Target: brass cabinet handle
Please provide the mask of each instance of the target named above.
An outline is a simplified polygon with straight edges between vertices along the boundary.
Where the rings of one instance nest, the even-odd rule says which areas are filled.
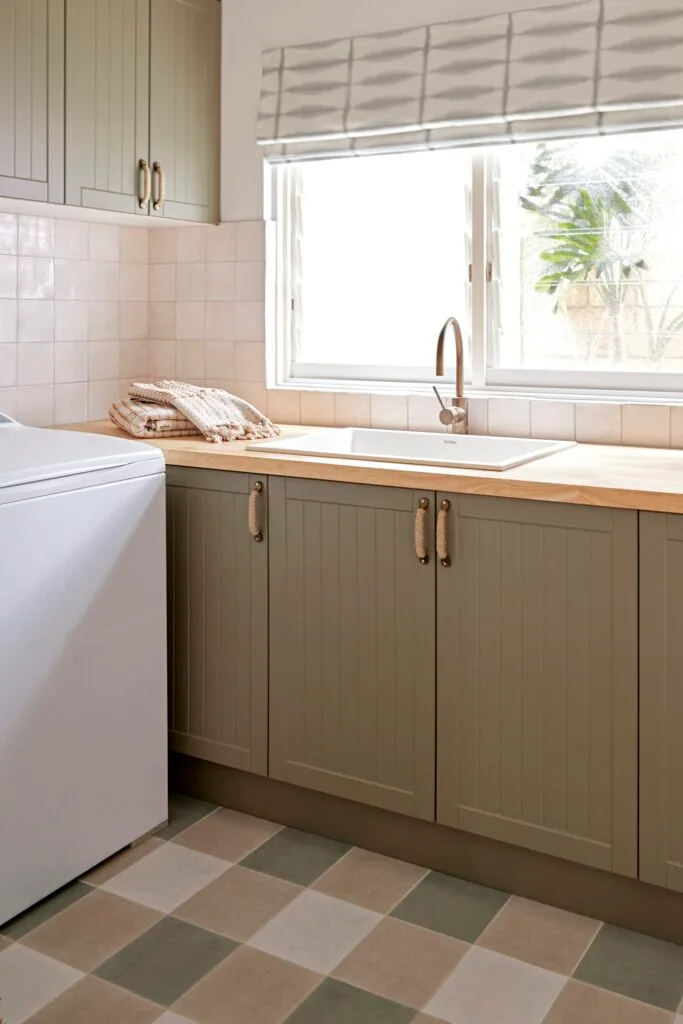
[[[451,505],[449,500],[445,499],[441,501],[437,519],[436,538],[436,550],[442,566],[448,568],[451,564],[451,560],[448,553],[447,536],[447,525],[448,515]]]
[[[158,192],[155,196],[153,202],[153,210],[158,211],[165,200],[166,188],[165,174],[161,163],[156,160],[153,164],[154,175],[158,177]]]
[[[257,481],[254,485],[249,497],[248,514],[248,521],[249,531],[254,541],[258,543],[263,542],[263,534],[259,526],[259,498],[263,491],[263,482]]]
[[[152,173],[149,164],[144,158],[140,158],[138,164],[138,170],[142,177],[144,183],[142,193],[138,192],[139,209],[144,209],[149,203],[151,197],[152,185]]]
[[[424,497],[419,500],[418,507],[415,514],[415,547],[416,555],[421,564],[425,565],[429,563],[429,556],[426,547],[425,535],[426,513],[429,506],[429,500]]]

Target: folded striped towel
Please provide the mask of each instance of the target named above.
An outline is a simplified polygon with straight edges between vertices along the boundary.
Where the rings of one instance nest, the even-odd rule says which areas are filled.
[[[174,437],[200,435],[211,441],[264,439],[279,436],[280,429],[248,402],[224,390],[192,385],[177,381],[162,380],[152,384],[134,383],[129,387],[128,398],[114,403],[109,413],[112,421],[137,437]]]

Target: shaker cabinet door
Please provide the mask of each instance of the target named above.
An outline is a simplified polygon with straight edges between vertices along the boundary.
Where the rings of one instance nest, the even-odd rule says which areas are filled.
[[[434,820],[435,600],[433,549],[433,494],[393,488],[299,479],[270,478],[270,775],[276,779],[428,820]],[[429,501],[424,527],[425,543],[432,556],[426,565],[416,555],[416,509],[426,496]]]
[[[144,182],[138,164],[149,157],[149,0],[66,0],[66,204],[102,210],[147,215],[149,208],[140,209],[138,196],[144,194]]]
[[[438,822],[630,877],[637,874],[638,679],[637,674],[637,512],[488,497],[438,494],[437,509],[447,501],[449,567],[437,565],[438,647]]]
[[[220,66],[221,6],[218,0],[151,0],[151,57],[150,158],[155,169],[154,193],[151,215],[201,222],[217,222],[219,218]]]
[[[64,202],[64,0],[0,0],[0,196],[12,198],[60,203]]]
[[[168,467],[167,510],[169,641],[169,716],[171,749],[213,762],[261,774],[267,772],[268,618],[268,581],[267,480],[241,473]],[[249,501],[253,491],[256,517],[263,539],[257,543],[250,532]]]

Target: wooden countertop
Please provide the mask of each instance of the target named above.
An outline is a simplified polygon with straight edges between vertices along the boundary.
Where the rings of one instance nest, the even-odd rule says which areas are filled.
[[[382,462],[338,459],[246,451],[246,442],[230,442],[222,445],[187,438],[149,441],[163,450],[168,465],[421,489],[665,512],[683,513],[683,450],[639,448],[580,444],[575,447],[504,472],[472,470]],[[113,436],[129,437],[106,420],[68,425],[63,428]],[[307,427],[283,427],[283,437],[291,437],[323,428]]]

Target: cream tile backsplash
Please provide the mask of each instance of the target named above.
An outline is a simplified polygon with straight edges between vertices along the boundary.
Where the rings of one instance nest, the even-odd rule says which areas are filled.
[[[30,424],[49,424],[103,417],[131,380],[175,376],[232,389],[280,422],[439,431],[437,400],[428,395],[373,394],[265,389],[266,294],[266,225],[259,220],[206,227],[143,228],[0,213],[0,409]],[[469,402],[471,432],[564,439],[603,443],[683,447],[683,406],[475,396]]]

